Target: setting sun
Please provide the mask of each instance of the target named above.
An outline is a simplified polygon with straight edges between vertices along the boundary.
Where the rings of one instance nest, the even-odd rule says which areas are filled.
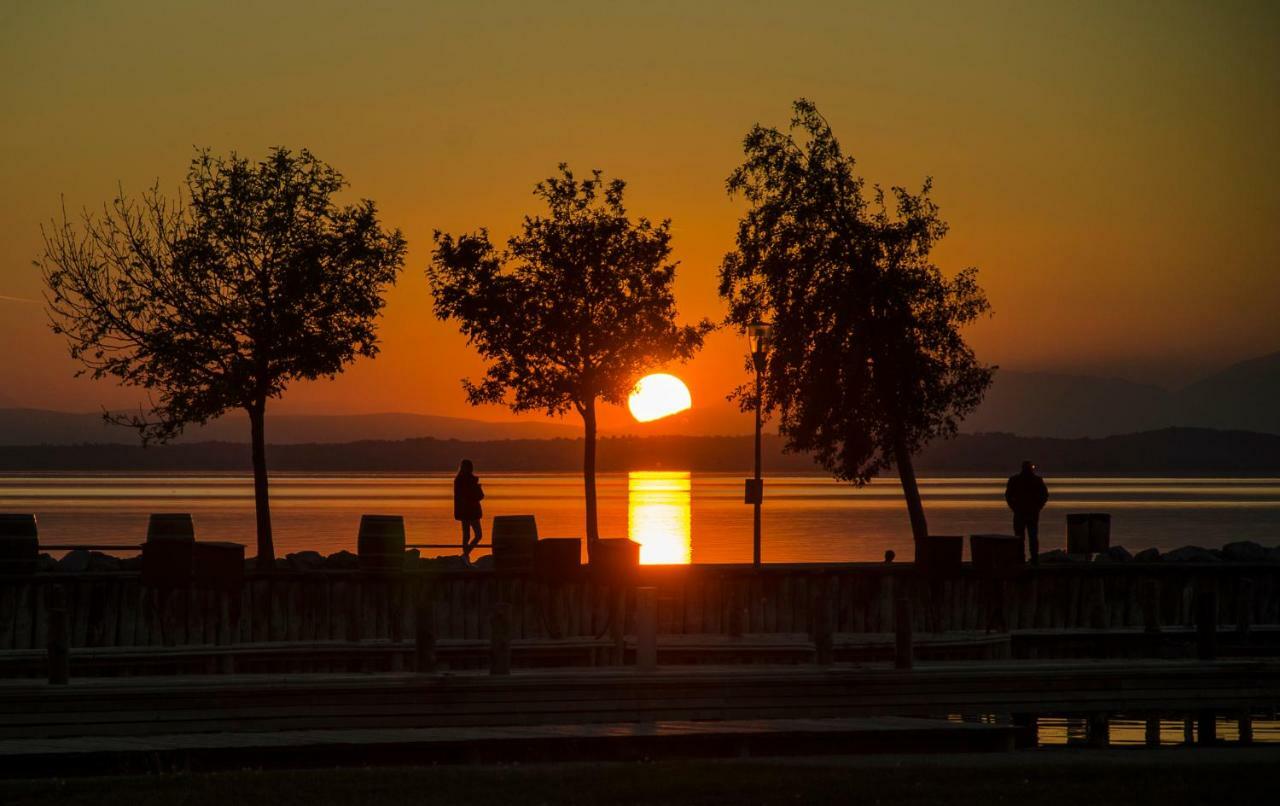
[[[691,405],[691,395],[688,388],[682,380],[670,374],[660,373],[644,377],[637,383],[628,400],[628,406],[635,419],[640,422],[650,422],[689,409]]]

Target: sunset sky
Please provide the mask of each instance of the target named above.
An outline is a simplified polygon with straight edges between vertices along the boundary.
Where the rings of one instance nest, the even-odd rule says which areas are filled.
[[[385,224],[402,229],[410,245],[407,269],[388,299],[379,358],[356,363],[337,381],[294,386],[273,410],[297,412],[412,412],[505,419],[503,409],[471,410],[457,381],[482,367],[453,325],[434,320],[424,274],[434,228],[459,232],[485,226],[504,240],[535,206],[531,188],[561,161],[627,180],[632,214],[672,219],[682,317],[723,317],[715,279],[743,205],[724,193],[724,180],[741,156],[741,138],[754,122],[785,126],[793,98],[813,98],[870,181],[915,186],[928,174],[952,231],[935,255],[946,271],[977,265],[995,314],[968,333],[981,358],[1010,369],[1082,372],[1176,385],[1222,365],[1280,348],[1280,3],[850,3],[765,2],[531,3],[28,2],[0,0],[0,379],[0,404],[82,411],[133,404],[140,393],[78,379],[61,339],[49,332],[39,300],[39,226],[65,205],[73,211],[152,184],[175,191],[196,145],[260,157],[271,146],[307,147],[347,175],[351,196],[375,199]],[[667,368],[687,381],[696,407],[720,400],[741,377],[744,338],[725,331],[685,368]],[[622,408],[609,421],[630,421]]]

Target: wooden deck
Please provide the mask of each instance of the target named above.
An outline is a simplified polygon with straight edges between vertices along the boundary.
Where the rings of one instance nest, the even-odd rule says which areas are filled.
[[[91,737],[0,740],[0,775],[28,777],[232,768],[350,766],[476,762],[516,762],[582,760],[640,760],[699,757],[910,752],[972,752],[1012,750],[1015,732],[1013,727],[930,719],[891,717],[815,719],[683,720],[519,726],[321,730],[174,734],[139,737]]]
[[[34,740],[43,738],[305,730],[447,728],[705,720],[840,718],[994,713],[1005,714],[1228,711],[1280,707],[1280,660],[1223,660],[1212,662],[1182,661],[1008,662],[924,663],[907,672],[881,665],[661,667],[650,674],[623,667],[571,670],[528,670],[505,676],[470,673],[428,675],[400,674],[227,675],[73,679],[70,685],[56,686],[33,680],[0,680],[0,739]]]

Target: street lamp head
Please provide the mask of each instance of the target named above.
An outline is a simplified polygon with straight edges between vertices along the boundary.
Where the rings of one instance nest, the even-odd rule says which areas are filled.
[[[772,327],[770,323],[761,321],[756,321],[747,326],[747,330],[750,342],[751,351],[753,355],[762,355],[767,353],[770,343],[772,332]]]

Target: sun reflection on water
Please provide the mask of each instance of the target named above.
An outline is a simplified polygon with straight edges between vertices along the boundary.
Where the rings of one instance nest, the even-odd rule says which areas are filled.
[[[690,472],[638,471],[628,473],[628,533],[630,539],[641,544],[640,558],[641,564],[687,564],[691,562],[691,476]]]

